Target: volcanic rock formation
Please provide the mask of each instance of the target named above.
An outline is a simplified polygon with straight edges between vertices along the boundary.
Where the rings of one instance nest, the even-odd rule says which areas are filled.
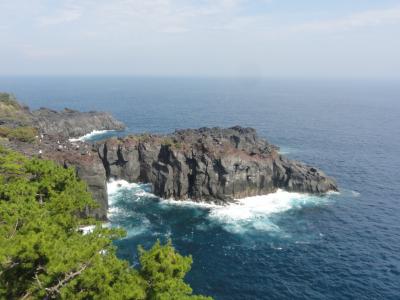
[[[271,193],[280,188],[290,191],[319,194],[337,190],[337,186],[334,180],[315,168],[296,161],[290,160],[279,154],[277,147],[258,137],[254,129],[237,126],[230,128],[207,128],[180,130],[172,134],[160,136],[156,135],[131,136],[121,139],[112,138],[95,144],[106,171],[107,178],[125,179],[131,182],[143,182],[152,184],[154,193],[162,198],[189,199],[200,201],[210,201],[222,204],[240,198]]]

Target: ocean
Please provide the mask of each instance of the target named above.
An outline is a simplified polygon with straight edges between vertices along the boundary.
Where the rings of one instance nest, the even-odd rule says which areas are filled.
[[[221,207],[211,205],[160,199],[151,194],[151,187],[145,184],[109,182],[110,205],[109,218],[112,226],[121,226],[127,230],[127,237],[116,242],[119,256],[137,265],[137,245],[149,247],[158,239],[165,241],[171,238],[179,253],[192,255],[194,262],[187,279],[196,293],[206,294],[222,300],[249,299],[400,299],[400,82],[365,80],[315,80],[234,78],[47,77],[1,77],[0,90],[13,93],[23,102],[33,108],[46,107],[57,109],[67,107],[80,110],[107,110],[127,125],[127,132],[141,132],[164,133],[177,129],[216,126],[224,127],[237,125],[255,127],[260,136],[281,147],[281,152],[290,157],[316,166],[337,179],[341,193],[319,197],[279,191],[273,194],[241,200],[239,204]]]

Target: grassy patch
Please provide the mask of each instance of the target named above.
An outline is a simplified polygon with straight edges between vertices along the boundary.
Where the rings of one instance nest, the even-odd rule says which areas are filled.
[[[6,93],[0,93],[0,103],[1,103],[7,106],[11,106],[15,108],[15,109],[19,109],[20,108],[20,104],[17,101],[14,95]]]
[[[182,144],[181,143],[177,141],[172,139],[173,138],[166,137],[168,138],[164,138],[161,143],[163,145],[165,145],[171,148],[176,149],[180,149],[182,148]]]
[[[31,121],[31,117],[27,109],[20,105],[14,96],[10,94],[6,93],[0,93],[0,119],[6,121],[10,121],[22,123],[26,123],[27,126]]]
[[[18,140],[23,142],[27,142],[31,143],[35,141],[35,137],[39,134],[36,128],[26,126],[26,127],[11,128],[7,127],[0,127],[0,137],[7,138],[10,140]]]

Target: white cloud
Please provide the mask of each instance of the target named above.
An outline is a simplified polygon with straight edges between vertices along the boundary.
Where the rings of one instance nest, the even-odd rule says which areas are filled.
[[[38,21],[39,25],[44,27],[47,26],[57,25],[59,24],[72,22],[77,20],[81,18],[82,14],[82,8],[79,6],[67,6],[58,11],[51,15],[48,15],[39,17]]]
[[[292,28],[293,31],[298,32],[315,32],[338,31],[343,31],[358,28],[368,27],[373,26],[383,25],[400,24],[400,7],[395,7],[393,8],[384,9],[376,10],[372,10],[356,13],[347,17],[331,20],[325,20],[300,24]]]
[[[248,4],[248,0],[211,0],[192,2],[193,1],[180,2],[173,0],[115,0],[111,2],[106,2],[99,0],[93,8],[94,11],[92,17],[106,24],[105,31],[120,30],[133,33],[137,32],[144,33],[164,33],[179,34],[194,31],[216,31],[247,32],[251,33],[260,32],[273,37],[283,34],[315,32],[342,31],[365,27],[400,23],[400,5],[392,8],[362,11],[351,15],[335,19],[327,19],[303,23],[294,21],[292,25],[285,24],[285,19],[280,20],[272,18],[270,13],[250,14],[242,13],[242,8]],[[271,0],[258,0],[258,3],[270,4]]]
[[[19,46],[19,51],[26,57],[36,60],[40,60],[54,58],[59,58],[63,57],[68,53],[67,49],[55,49],[47,47],[42,47],[30,44],[23,44]]]
[[[138,0],[115,0],[111,2],[98,1],[92,12],[93,16],[105,24],[111,29],[123,27],[132,31],[172,33],[182,33],[191,31],[196,29],[215,28],[219,26],[223,27],[225,23],[235,17],[235,11],[240,7],[243,0],[210,0],[198,2],[194,1],[181,2],[173,0],[148,0],[144,1]]]
[[[293,9],[291,1],[274,2],[279,5],[268,5],[272,0],[60,0],[56,1],[42,0],[0,0],[0,37],[4,42],[0,48],[2,72],[48,72],[105,73],[110,72],[132,74],[228,74],[260,72],[298,74],[309,71],[308,64],[323,73],[329,64],[351,71],[351,62],[361,60],[359,53],[363,51],[368,66],[374,62],[376,71],[386,65],[389,72],[397,61],[400,43],[396,38],[400,29],[400,5],[376,11],[366,4],[356,4],[360,12],[352,14],[335,4],[329,5],[336,9],[330,12],[324,2],[314,7],[304,4],[301,11]],[[321,63],[313,62],[316,57],[321,59]],[[329,52],[333,48],[325,45],[335,45],[335,51]],[[328,60],[323,59],[323,55],[332,57]],[[346,57],[348,66],[342,64]],[[334,32],[347,34],[325,34]],[[365,28],[361,34],[359,28]],[[367,54],[364,50],[372,49]],[[386,59],[387,65],[381,62]]]

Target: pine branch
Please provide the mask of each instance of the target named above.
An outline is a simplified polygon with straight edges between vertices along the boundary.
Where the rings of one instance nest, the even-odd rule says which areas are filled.
[[[71,280],[80,275],[80,274],[90,265],[85,263],[85,264],[82,265],[80,269],[74,272],[71,272],[67,274],[64,278],[65,279],[60,280],[57,285],[45,289],[48,294],[52,295],[56,294],[60,294],[60,289]]]

